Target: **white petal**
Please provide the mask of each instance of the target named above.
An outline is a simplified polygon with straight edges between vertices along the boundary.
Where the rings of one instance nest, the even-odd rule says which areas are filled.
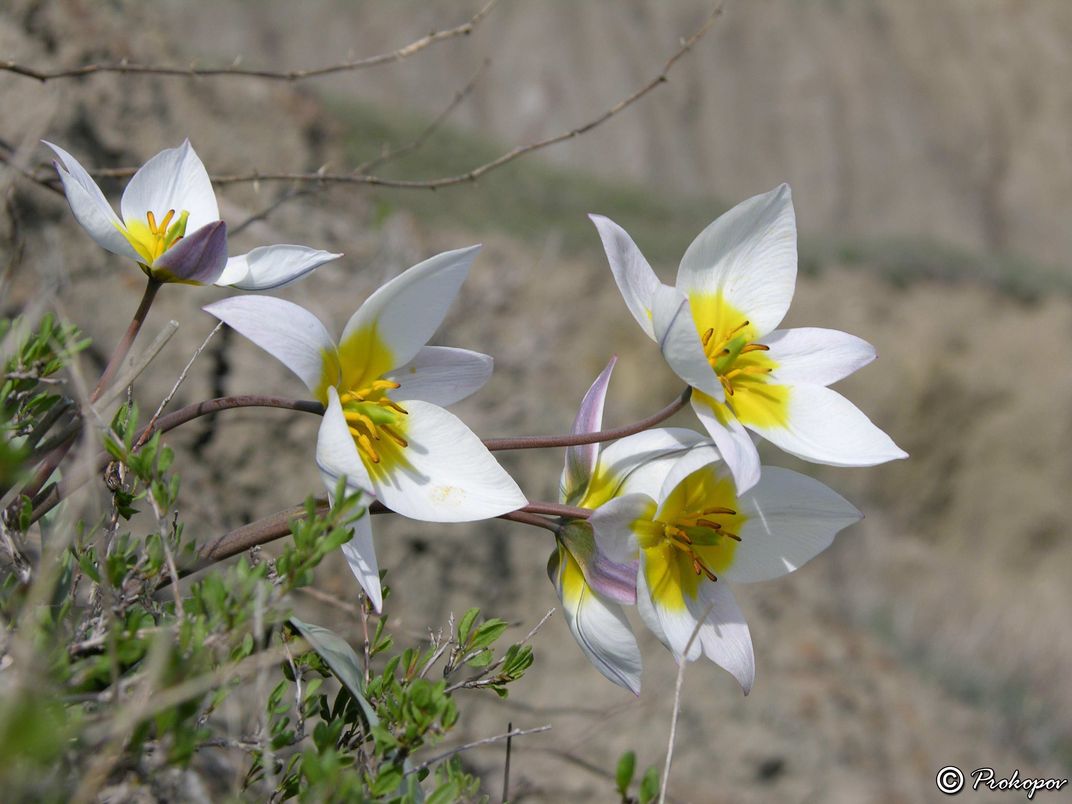
[[[498,463],[475,434],[455,416],[442,408],[422,401],[401,399],[400,403],[407,411],[404,434],[409,446],[400,451],[406,462],[390,470],[371,472],[371,478],[376,497],[393,510],[412,519],[436,522],[461,522],[488,519],[522,507],[528,503],[515,482]]]
[[[346,360],[348,345],[352,338],[359,340],[363,333],[373,332],[391,353],[392,363],[388,370],[402,366],[414,358],[439,327],[468,273],[480,245],[439,254],[407,270],[376,290],[350,319],[340,340],[340,351]]]
[[[123,219],[128,225],[133,221],[145,222],[147,213],[151,211],[159,222],[172,209],[178,217],[184,210],[189,213],[187,231],[194,231],[209,223],[220,219],[217,203],[208,173],[187,139],[180,147],[162,151],[145,163],[134,175],[124,191],[120,206]]]
[[[649,496],[642,494],[629,494],[613,499],[598,507],[591,515],[588,521],[594,533],[598,552],[612,562],[619,564],[628,564],[637,560],[637,544],[634,524],[639,521],[653,521],[656,509],[656,502]]]
[[[96,242],[110,252],[139,261],[140,257],[120,230],[122,224],[96,183],[75,158],[63,149],[49,142],[44,143],[56,153],[62,164],[54,163],[61,180],[74,216]]]
[[[721,406],[725,423],[719,418],[710,402],[693,395],[691,402],[694,411],[714,441],[722,458],[732,473],[735,485],[739,494],[755,485],[760,476],[760,466],[759,455],[752,438],[741,424],[725,406]]]
[[[299,377],[322,401],[326,401],[326,386],[337,384],[339,371],[335,345],[323,324],[311,313],[294,303],[266,296],[240,296],[224,299],[202,308],[221,320],[278,359]]]
[[[701,644],[705,656],[732,674],[741,686],[745,696],[749,693],[754,682],[755,668],[754,654],[749,631],[743,615],[728,586],[721,582],[704,581],[700,584],[697,599],[688,599],[688,606],[696,620],[703,620],[695,641]]]
[[[567,504],[574,504],[582,497],[595,469],[600,444],[594,443],[570,447],[566,449],[565,463],[560,484],[560,499]],[[617,357],[613,356],[604,369],[589,388],[582,401],[572,426],[571,433],[576,434],[598,432],[601,426],[605,399],[610,379]]]
[[[660,283],[649,264],[631,238],[622,227],[602,215],[589,215],[600,235],[615,280],[631,313],[648,336],[655,339],[651,319],[652,298]]]
[[[333,490],[340,477],[346,477],[347,486],[352,489],[358,489],[370,493],[373,487],[371,479],[361,460],[359,453],[346,421],[336,388],[329,386],[327,406],[318,433],[316,453],[316,462],[329,492]]]
[[[325,263],[340,258],[342,254],[328,252],[299,245],[288,245],[284,244],[256,248],[245,254],[230,258],[224,272],[215,284],[223,286],[232,286],[242,290],[260,291],[278,288],[296,281]]]
[[[376,611],[380,613],[382,606],[382,593],[377,561],[372,537],[371,516],[367,509],[354,524],[354,534],[351,540],[343,545],[341,549],[351,569]]]
[[[563,548],[557,547],[548,564],[548,573],[559,595],[567,624],[585,655],[606,678],[638,695],[640,691],[641,655],[636,639],[620,606],[603,598],[591,589],[580,576],[580,569]]]
[[[699,433],[683,428],[657,428],[632,435],[612,443],[603,450],[599,457],[597,475],[600,482],[590,490],[585,502],[588,507],[597,506],[616,496],[634,493],[645,494],[653,499],[657,498],[665,477],[677,459],[697,444],[706,440]]]
[[[724,300],[743,313],[760,335],[770,332],[779,324],[788,309],[794,291],[797,267],[796,224],[789,186],[784,184],[770,192],[748,199],[724,214],[707,227],[688,248],[680,262],[676,286],[691,297],[695,294],[709,296],[721,294]]]
[[[660,285],[653,296],[652,319],[655,338],[667,362],[675,373],[689,385],[719,400],[724,398],[723,388],[715,372],[708,361],[693,319],[688,299],[677,289]]]
[[[691,637],[697,626],[697,618],[687,606],[680,609],[668,609],[654,602],[645,571],[645,557],[642,549],[637,582],[637,608],[642,620],[674,655],[679,663],[684,655],[690,662],[696,660],[702,654],[702,642],[698,636],[690,642]]]
[[[762,343],[770,346],[767,356],[777,364],[770,381],[776,384],[800,382],[826,386],[846,377],[874,360],[876,356],[874,347],[866,341],[850,334],[835,330],[819,328],[794,328],[783,330],[777,330],[762,339]]]
[[[742,541],[735,548],[731,564],[720,572],[720,578],[735,582],[751,582],[772,579],[794,571],[827,548],[839,531],[859,521],[863,515],[842,497],[824,484],[810,477],[780,467],[764,466],[762,476],[758,484],[738,500],[738,510],[748,518],[739,532]]]
[[[700,444],[678,458],[666,476],[658,497],[660,505],[655,517],[660,520],[663,510],[663,504],[678,485],[695,472],[707,466],[720,462],[720,454],[713,444]]]
[[[390,373],[387,378],[400,384],[400,389],[391,395],[401,398],[415,399],[441,406],[448,406],[469,396],[481,388],[491,376],[493,368],[493,359],[489,356],[468,350],[448,347],[423,347],[412,361]]]
[[[835,391],[818,385],[799,384],[789,386],[788,421],[785,427],[772,426],[768,427],[748,426],[783,450],[806,460],[836,466],[870,466],[909,456],[854,405]]]

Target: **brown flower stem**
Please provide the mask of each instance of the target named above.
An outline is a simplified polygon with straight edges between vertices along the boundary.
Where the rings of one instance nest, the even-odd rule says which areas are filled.
[[[147,316],[149,310],[162,283],[150,277],[143,296],[127,330],[118,344],[88,400],[90,404],[97,401],[114,378],[131,347]],[[82,428],[76,427],[71,429],[67,437],[52,450],[42,461],[34,475],[24,487],[21,494],[32,499],[38,495],[48,479],[64,459],[74,444]]]
[[[115,377],[121,364],[126,357],[146,318],[149,310],[162,283],[149,276],[143,296],[129,326],[123,337],[118,344],[88,401],[92,404],[97,401]]]
[[[655,427],[685,407],[691,396],[692,388],[686,388],[678,398],[651,416],[625,426],[588,433],[489,439],[482,440],[490,451],[568,447],[616,440]],[[212,399],[189,405],[159,418],[152,429],[146,428],[137,435],[136,443],[144,443],[153,434],[166,432],[201,417],[230,409],[248,407],[264,407],[288,409],[322,416],[325,408],[319,402],[260,395],[239,395]],[[43,498],[36,502],[30,522],[35,522],[74,490],[88,481],[89,476],[74,479],[62,487],[55,487]],[[105,452],[98,457],[98,471],[106,466],[110,459]],[[560,512],[555,512],[556,517],[570,515]]]
[[[239,554],[253,547],[266,544],[288,535],[291,531],[291,523],[303,517],[306,511],[305,505],[296,505],[282,510],[261,519],[228,532],[205,544],[198,552],[198,561],[192,565],[179,570],[178,575],[184,577]],[[503,514],[496,518],[534,526],[557,533],[559,525],[543,514],[576,518],[587,518],[592,513],[590,509],[579,508],[544,502],[533,502],[520,509]],[[396,513],[377,501],[369,506],[369,515]],[[315,512],[320,513],[328,511],[329,505],[327,499],[317,498]],[[167,576],[161,582],[160,589],[172,583]]]

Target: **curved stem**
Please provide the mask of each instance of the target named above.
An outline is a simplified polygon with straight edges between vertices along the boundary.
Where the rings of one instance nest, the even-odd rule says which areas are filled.
[[[282,510],[261,519],[228,532],[205,544],[198,552],[199,562],[178,572],[180,577],[185,577],[256,546],[263,545],[288,535],[291,531],[291,523],[305,514],[305,505],[296,505]],[[592,513],[590,509],[586,509],[541,502],[533,502],[521,509],[503,514],[496,518],[527,524],[557,533],[559,529],[557,523],[541,514],[587,518]],[[369,515],[396,513],[377,500],[369,505]],[[317,498],[315,510],[319,513],[329,510],[327,499]],[[170,578],[164,578],[161,583],[161,588],[170,584]]]
[[[149,310],[162,283],[149,276],[143,296],[127,330],[117,346],[90,397],[90,403],[96,402],[100,397],[114,378],[122,362],[126,357],[146,318]]]
[[[211,399],[189,405],[171,413],[158,418],[154,426],[144,428],[135,440],[145,442],[152,434],[166,432],[198,418],[224,410],[246,407],[263,407],[287,409],[319,415],[323,415],[324,407],[319,402],[278,397],[254,395],[238,395]]]
[[[88,401],[91,405],[98,401],[114,378],[138,334],[147,316],[149,310],[162,283],[150,276],[141,300],[127,329],[110,358]],[[21,493],[33,499],[38,495],[48,479],[68,454],[81,430],[80,426],[71,429],[66,438],[59,443],[42,461],[32,478],[24,487]]]
[[[546,436],[528,436],[493,439],[484,439],[483,442],[489,451],[566,447],[576,446],[615,440],[644,431],[660,424],[685,407],[691,397],[692,390],[689,386],[679,397],[659,411],[646,418],[622,427],[588,433]]]
[[[483,443],[491,451],[567,447],[616,440],[645,430],[658,425],[685,407],[691,397],[692,388],[686,388],[678,398],[651,416],[622,427],[588,433],[491,439],[483,439]],[[273,407],[323,415],[324,407],[319,402],[260,395],[238,395],[211,399],[189,405],[159,418],[154,427],[142,429],[135,440],[142,443],[155,433],[168,431],[198,418],[224,410],[246,407]],[[85,483],[90,478],[82,477],[61,489],[55,488],[35,506],[30,522],[35,522],[53,508],[71,491]],[[103,452],[97,461],[99,470],[108,464],[109,457]],[[550,515],[578,517],[576,513],[564,513],[557,511]]]

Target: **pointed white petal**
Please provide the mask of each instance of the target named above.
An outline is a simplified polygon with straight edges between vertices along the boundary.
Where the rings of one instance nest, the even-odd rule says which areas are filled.
[[[634,242],[622,227],[602,215],[589,215],[600,235],[615,280],[631,313],[648,336],[655,339],[651,319],[651,306],[654,293],[660,282],[647,261]]]
[[[693,319],[688,299],[677,289],[660,285],[653,296],[652,319],[655,338],[667,362],[675,373],[689,385],[719,400],[723,398],[723,389],[703,350],[702,344]]]
[[[359,489],[367,493],[371,492],[373,485],[368,473],[361,459],[352,435],[349,430],[336,389],[329,386],[327,406],[318,433],[316,453],[316,462],[325,484],[330,492],[334,489],[340,477],[345,477],[347,486],[352,489]]]
[[[746,200],[724,214],[707,227],[688,248],[680,262],[676,286],[688,295],[718,296],[744,314],[759,335],[769,332],[780,323],[788,308],[794,291],[797,267],[796,227],[790,189],[784,184],[769,192]]]
[[[909,456],[854,405],[835,391],[818,385],[796,384],[789,387],[788,418],[786,426],[750,426],[750,428],[783,450],[806,460],[836,466],[870,466]]]
[[[702,653],[702,642],[700,638],[690,640],[697,625],[697,618],[687,606],[671,608],[661,604],[653,595],[650,578],[648,578],[645,551],[642,550],[637,583],[637,609],[643,621],[673,654],[679,663],[684,657],[691,661],[696,660]]]
[[[391,394],[395,397],[420,400],[444,407],[464,399],[479,390],[491,376],[493,368],[493,359],[489,356],[468,350],[448,347],[423,347],[412,361],[390,373],[386,378],[400,384],[401,388]]]
[[[340,350],[346,372],[363,370],[366,357],[363,353],[350,359],[349,350],[363,351],[364,338],[374,335],[390,352],[391,364],[385,371],[400,367],[414,358],[439,327],[466,277],[480,245],[439,254],[407,270],[375,291],[350,319],[340,340]],[[362,364],[355,369],[349,367],[354,360]]]
[[[567,624],[585,655],[606,678],[638,695],[640,691],[641,655],[636,639],[620,606],[602,598],[586,584],[576,563],[572,561],[569,552],[558,546],[548,562],[548,573],[561,599]]]
[[[770,346],[767,356],[777,364],[770,381],[776,384],[801,382],[826,386],[846,377],[875,359],[876,354],[873,346],[864,340],[850,334],[835,330],[819,328],[795,328],[774,331],[762,339],[762,343]]]
[[[380,612],[382,608],[382,591],[372,535],[371,514],[367,511],[354,523],[354,534],[351,540],[343,545],[341,549],[352,571],[371,602],[376,612]]]
[[[772,579],[794,571],[827,548],[839,531],[859,521],[863,515],[841,496],[824,484],[812,478],[780,467],[764,466],[762,476],[758,484],[738,500],[738,511],[748,517],[739,532],[742,541],[735,547],[731,564],[720,573],[720,577],[733,582],[752,582]]]
[[[326,386],[337,384],[339,374],[338,359],[334,343],[324,326],[314,315],[294,303],[266,296],[239,296],[225,299],[206,306],[204,310],[224,322],[278,359],[299,377],[322,401],[326,402]]]
[[[408,411],[403,432],[409,446],[399,451],[403,462],[399,465],[372,470],[370,474],[376,497],[393,510],[412,519],[435,522],[461,522],[487,519],[523,507],[528,502],[515,482],[498,463],[475,434],[455,416],[442,408],[422,401],[402,399],[399,403]]]
[[[55,152],[61,162],[54,164],[60,177],[74,216],[96,242],[110,252],[139,261],[139,256],[119,229],[123,225],[93,179],[74,157],[63,149],[46,141],[45,144]]]
[[[564,468],[560,484],[560,499],[567,504],[573,504],[582,497],[595,468],[599,450],[599,443],[567,447]],[[605,399],[610,379],[617,357],[613,356],[604,369],[589,388],[582,401],[571,430],[571,434],[591,433],[599,431],[601,426]]]
[[[184,211],[189,213],[187,231],[192,232],[220,218],[216,200],[207,171],[187,139],[180,147],[162,151],[145,163],[135,174],[125,189],[120,203],[122,218],[128,225],[133,221],[145,222],[148,211],[153,213],[159,222],[169,210],[175,210],[176,217]]]
[[[230,259],[223,274],[215,284],[223,286],[232,286],[242,290],[260,291],[278,288],[294,282],[324,264],[339,258],[342,254],[323,251],[299,245],[284,244],[256,248],[247,253]]]
[[[693,448],[676,460],[666,476],[658,497],[660,505],[655,518],[660,520],[663,512],[663,505],[667,499],[678,485],[695,472],[713,464],[720,463],[720,454],[713,444],[701,444]],[[718,468],[724,472],[729,470],[723,465]]]
[[[716,412],[715,403],[694,394],[691,401],[693,409],[713,440],[722,458],[732,473],[735,485],[739,494],[755,485],[760,476],[760,464],[758,452],[754,443],[747,431],[724,405],[719,405]]]
[[[683,428],[657,428],[632,435],[612,443],[603,450],[599,457],[596,479],[585,498],[586,507],[596,507],[616,496],[638,492],[656,499],[667,473],[679,457],[697,444],[706,440],[700,433]]]
[[[697,598],[688,600],[689,609],[698,622],[703,619],[695,640],[701,644],[705,656],[732,674],[741,686],[745,696],[749,693],[754,682],[755,670],[754,654],[748,626],[728,586],[721,582],[704,581],[700,584]]]

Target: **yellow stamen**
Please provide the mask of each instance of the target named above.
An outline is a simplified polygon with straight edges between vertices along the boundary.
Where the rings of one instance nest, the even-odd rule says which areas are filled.
[[[380,430],[384,433],[402,448],[406,448],[409,446],[408,441],[396,432],[388,425],[381,425]]]
[[[766,345],[757,343],[751,343],[742,348],[741,354],[743,354],[755,351],[769,351],[770,347]]]
[[[155,216],[152,211],[148,211],[146,216],[150,232],[154,235],[156,235],[159,233],[159,229],[157,226]]]
[[[701,340],[704,347],[706,347],[713,336],[714,332],[714,328],[708,328],[701,337]]]

